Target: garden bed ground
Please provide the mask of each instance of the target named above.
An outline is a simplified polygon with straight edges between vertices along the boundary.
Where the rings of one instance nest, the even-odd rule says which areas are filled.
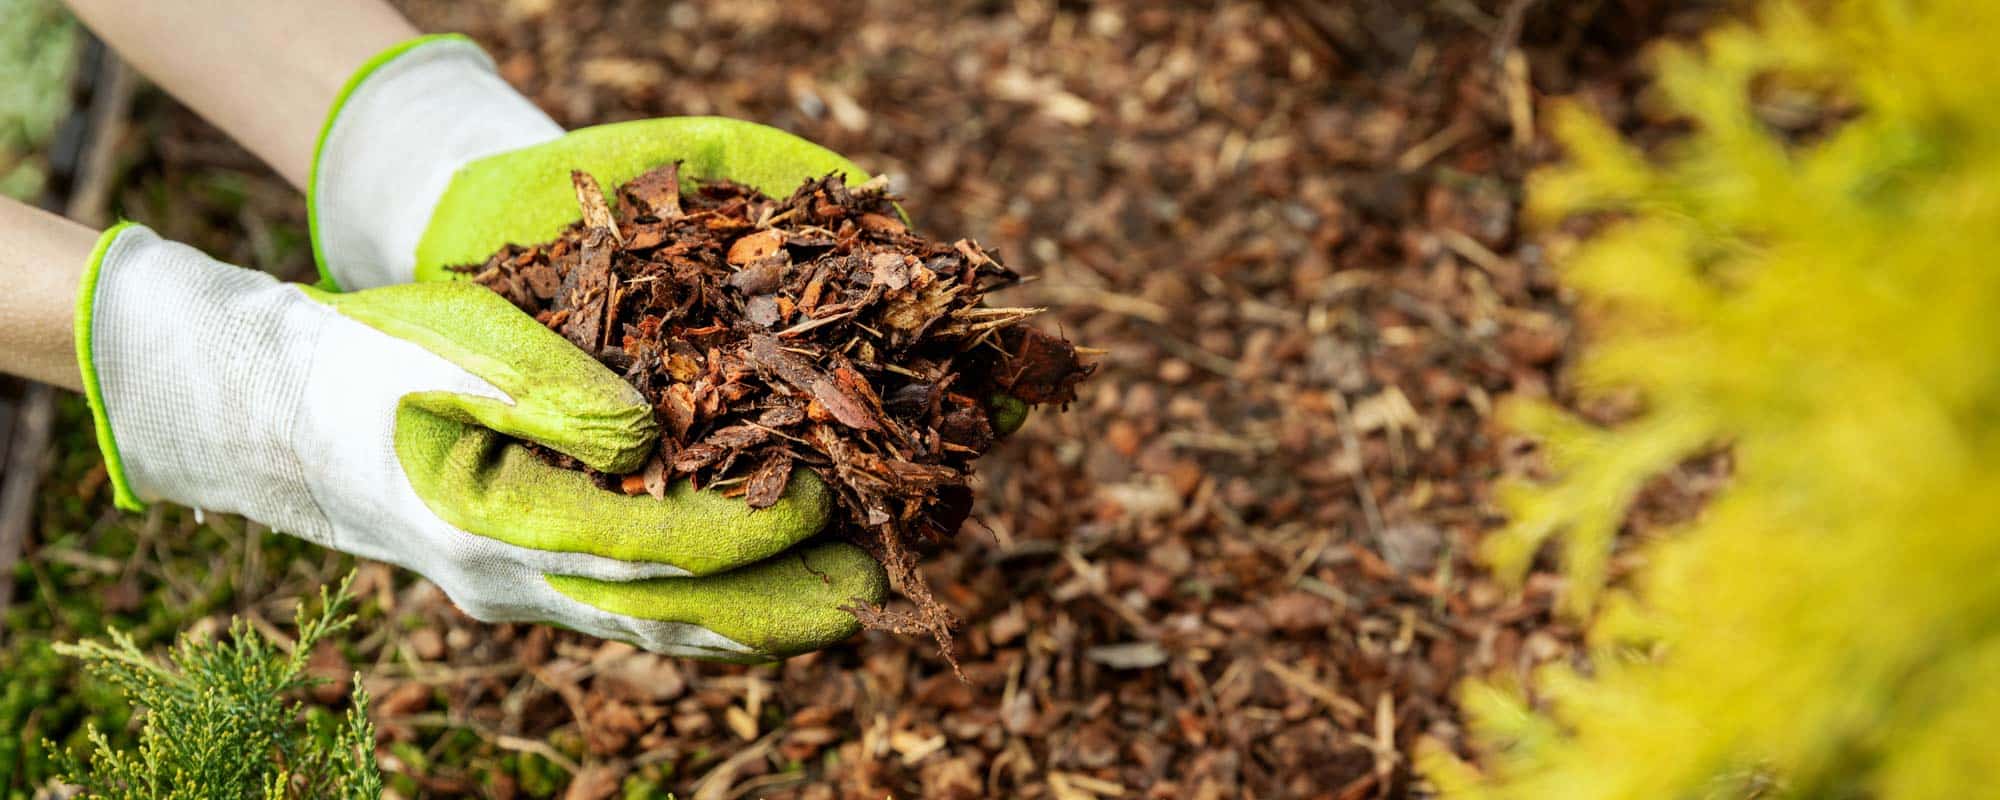
[[[1451,690],[1465,676],[1523,680],[1536,664],[1571,657],[1579,631],[1549,614],[1559,579],[1544,571],[1512,595],[1484,575],[1473,556],[1493,523],[1490,485],[1534,466],[1532,449],[1496,428],[1493,409],[1511,395],[1560,395],[1573,324],[1548,263],[1562,236],[1528,237],[1519,215],[1523,176],[1555,155],[1538,104],[1574,94],[1630,131],[1671,126],[1643,114],[1640,45],[1661,35],[1687,35],[1702,14],[1656,4],[405,3],[425,29],[466,31],[492,52],[508,79],[569,126],[670,114],[719,114],[775,123],[891,176],[921,230],[980,241],[1033,281],[995,295],[998,304],[1056,309],[1036,323],[1109,352],[1069,414],[1042,414],[980,462],[974,522],[923,570],[941,601],[963,620],[963,684],[925,640],[874,632],[773,668],[660,660],[622,646],[533,626],[483,626],[456,613],[433,587],[382,565],[361,565],[375,621],[344,653],[321,654],[329,674],[361,668],[377,698],[386,767],[403,795],[607,796],[641,781],[689,797],[1401,798],[1418,794],[1408,756],[1418,740],[1462,746]],[[135,184],[223,188],[176,207],[130,189],[121,211],[219,254],[294,275],[310,274],[297,245],[299,204],[218,135],[155,97],[141,123],[156,145],[139,162]],[[238,588],[204,607],[283,619],[287,599],[342,562],[307,551],[303,565],[269,562],[262,540],[212,561]],[[110,522],[101,473],[57,471],[43,536],[72,562],[104,525],[165,541],[152,521]],[[132,586],[136,603],[165,594],[206,595],[140,567],[52,561],[46,584]],[[1711,476],[1694,468],[1655,487],[1631,526],[1642,533],[1686,515]]]

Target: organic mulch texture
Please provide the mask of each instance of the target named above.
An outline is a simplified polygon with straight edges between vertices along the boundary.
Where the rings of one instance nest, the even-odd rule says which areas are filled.
[[[764,509],[778,503],[796,468],[813,470],[833,490],[850,536],[884,565],[893,588],[917,605],[915,615],[858,603],[848,609],[869,628],[931,634],[955,670],[950,629],[956,622],[916,570],[916,550],[953,538],[972,509],[972,463],[997,441],[993,419],[1000,410],[1070,402],[1092,369],[1069,342],[1024,324],[1041,309],[985,307],[985,293],[1017,283],[1020,277],[971,241],[939,242],[911,233],[894,200],[879,184],[849,188],[838,175],[807,181],[782,201],[729,181],[701,182],[684,195],[677,162],[634,177],[618,189],[616,212],[592,175],[571,173],[582,217],[549,243],[504,246],[482,264],[457,267],[620,373],[652,403],[664,427],[657,452],[633,475],[603,475],[546,448],[534,448],[550,461],[594,473],[606,487],[662,498],[669,483],[683,478]]]
[[[1466,750],[1456,691],[1468,677],[1526,686],[1538,664],[1582,659],[1579,626],[1552,613],[1563,580],[1544,564],[1515,592],[1484,573],[1478,549],[1496,523],[1494,480],[1538,470],[1536,451],[1494,420],[1510,397],[1574,398],[1561,368],[1571,354],[1573,317],[1552,267],[1572,232],[1532,232],[1520,213],[1527,174],[1553,159],[1547,100],[1567,96],[1646,142],[1673,136],[1680,123],[1653,110],[1639,75],[1646,42],[1697,33],[1714,12],[1680,3],[1329,3],[1310,0],[971,4],[889,0],[696,3],[401,0],[422,28],[468,32],[492,53],[504,78],[568,128],[654,116],[716,114],[770,123],[818,142],[891,179],[920,230],[980,241],[1032,279],[988,298],[997,305],[1051,308],[1036,324],[1107,352],[1067,413],[1038,415],[979,461],[971,520],[918,569],[957,618],[962,684],[930,641],[882,632],[770,667],[671,660],[545,626],[483,624],[461,615],[433,585],[378,563],[362,566],[362,594],[383,616],[356,642],[315,659],[329,678],[360,670],[373,696],[384,765],[399,796],[606,798],[651,787],[691,798],[1053,798],[1057,800],[1429,797],[1411,762],[1419,743]],[[295,193],[188,113],[147,120],[159,157],[139,173],[201,171],[209,196],[176,195],[156,213],[177,236],[245,262],[271,240],[240,234],[243,217]],[[1722,480],[1727,459],[1704,459],[1648,487],[1625,539],[1662,536]]]

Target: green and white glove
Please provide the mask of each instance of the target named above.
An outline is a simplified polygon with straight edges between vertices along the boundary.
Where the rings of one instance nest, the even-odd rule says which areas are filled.
[[[118,503],[129,510],[156,498],[244,515],[319,544],[410,568],[434,580],[465,612],[488,621],[547,621],[674,655],[752,661],[797,654],[843,640],[859,627],[842,604],[881,601],[886,585],[879,566],[852,544],[805,542],[826,523],[831,503],[823,483],[801,472],[777,507],[755,512],[742,502],[677,485],[664,501],[603,491],[580,473],[549,466],[510,437],[538,442],[603,470],[639,467],[659,435],[652,411],[639,394],[602,366],[483,287],[442,281],[334,295],[227,265],[129,223],[103,234],[78,298],[78,356]]]
[[[571,170],[586,170],[608,189],[663,164],[680,160],[682,180],[727,178],[783,198],[805,180],[840,171],[853,184],[869,177],[844,157],[792,134],[754,123],[717,117],[662,118],[603,125],[567,133],[499,77],[490,58],[470,40],[456,34],[421,37],[375,56],[352,77],[329,115],[315,153],[307,196],[315,250],[325,286],[352,289],[455,277],[444,267],[480,263],[503,245],[547,241],[580,216],[569,177]]]

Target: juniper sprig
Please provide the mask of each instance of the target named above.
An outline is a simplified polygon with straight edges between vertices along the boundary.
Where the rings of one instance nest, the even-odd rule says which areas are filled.
[[[93,725],[88,734],[92,747],[84,759],[50,744],[61,781],[82,787],[86,796],[160,799],[242,797],[372,800],[382,792],[374,757],[374,733],[366,715],[367,697],[357,674],[351,706],[342,718],[311,719],[294,696],[322,681],[307,674],[307,661],[315,645],[353,625],[354,617],[342,613],[350,602],[351,575],[332,591],[321,590],[318,614],[310,614],[302,601],[294,619],[298,639],[288,651],[238,617],[219,641],[183,632],[165,658],[158,661],[139,650],[128,633],[111,631],[109,643],[90,641],[55,646],[60,653],[81,660],[88,671],[112,684],[145,713],[136,749],[119,750]]]

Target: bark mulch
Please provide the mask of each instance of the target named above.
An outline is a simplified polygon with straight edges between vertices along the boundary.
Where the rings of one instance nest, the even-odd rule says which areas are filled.
[[[1638,72],[1643,42],[1696,30],[1705,14],[1654,2],[1341,4],[1307,2],[938,4],[908,0],[692,3],[405,2],[426,29],[467,31],[493,52],[503,74],[566,126],[672,114],[725,114],[779,125],[840,151],[891,182],[922,230],[975,240],[1031,280],[987,298],[1000,306],[1051,308],[1030,325],[1107,351],[1069,413],[1039,415],[979,461],[971,521],[919,570],[956,618],[963,683],[930,641],[870,630],[844,646],[765,668],[684,663],[536,626],[484,626],[456,614],[434,589],[374,564],[362,579],[395,618],[420,621],[351,652],[375,692],[388,767],[429,794],[611,796],[624,781],[645,781],[692,798],[1359,798],[1424,796],[1408,756],[1419,740],[1466,746],[1453,688],[1472,675],[1523,683],[1537,664],[1576,657],[1579,629],[1549,611],[1561,579],[1545,568],[1512,594],[1482,573],[1475,553],[1493,525],[1492,481],[1535,469],[1534,449],[1493,424],[1494,408],[1511,396],[1568,396],[1561,373],[1574,320],[1549,265],[1567,235],[1528,236],[1519,215],[1524,176],[1557,155],[1545,132],[1543,99],[1570,95],[1640,136],[1669,135],[1674,121],[1650,115]],[[1683,516],[1714,476],[1697,468],[1655,486],[1633,528],[1643,532]],[[348,662],[323,655],[329,675]]]
[[[885,566],[891,587],[917,606],[914,615],[857,601],[847,609],[870,629],[929,634],[956,671],[950,630],[957,622],[917,571],[918,551],[954,538],[972,510],[972,464],[1004,434],[994,424],[1016,424],[1030,406],[1069,404],[1092,369],[1069,342],[1024,324],[1041,309],[986,307],[985,294],[1018,282],[1020,277],[969,240],[946,243],[914,235],[902,221],[894,198],[879,186],[848,187],[839,175],[808,181],[782,201],[730,181],[703,182],[684,195],[677,162],[645,172],[618,188],[616,212],[592,175],[571,173],[582,218],[547,244],[505,246],[481,264],[457,267],[620,373],[652,403],[664,428],[657,450],[640,470],[622,476],[598,473],[567,456],[533,445],[548,461],[592,473],[604,488],[662,498],[669,483],[683,478],[761,509],[777,504],[797,469],[810,470],[832,489],[843,514],[835,525]]]

